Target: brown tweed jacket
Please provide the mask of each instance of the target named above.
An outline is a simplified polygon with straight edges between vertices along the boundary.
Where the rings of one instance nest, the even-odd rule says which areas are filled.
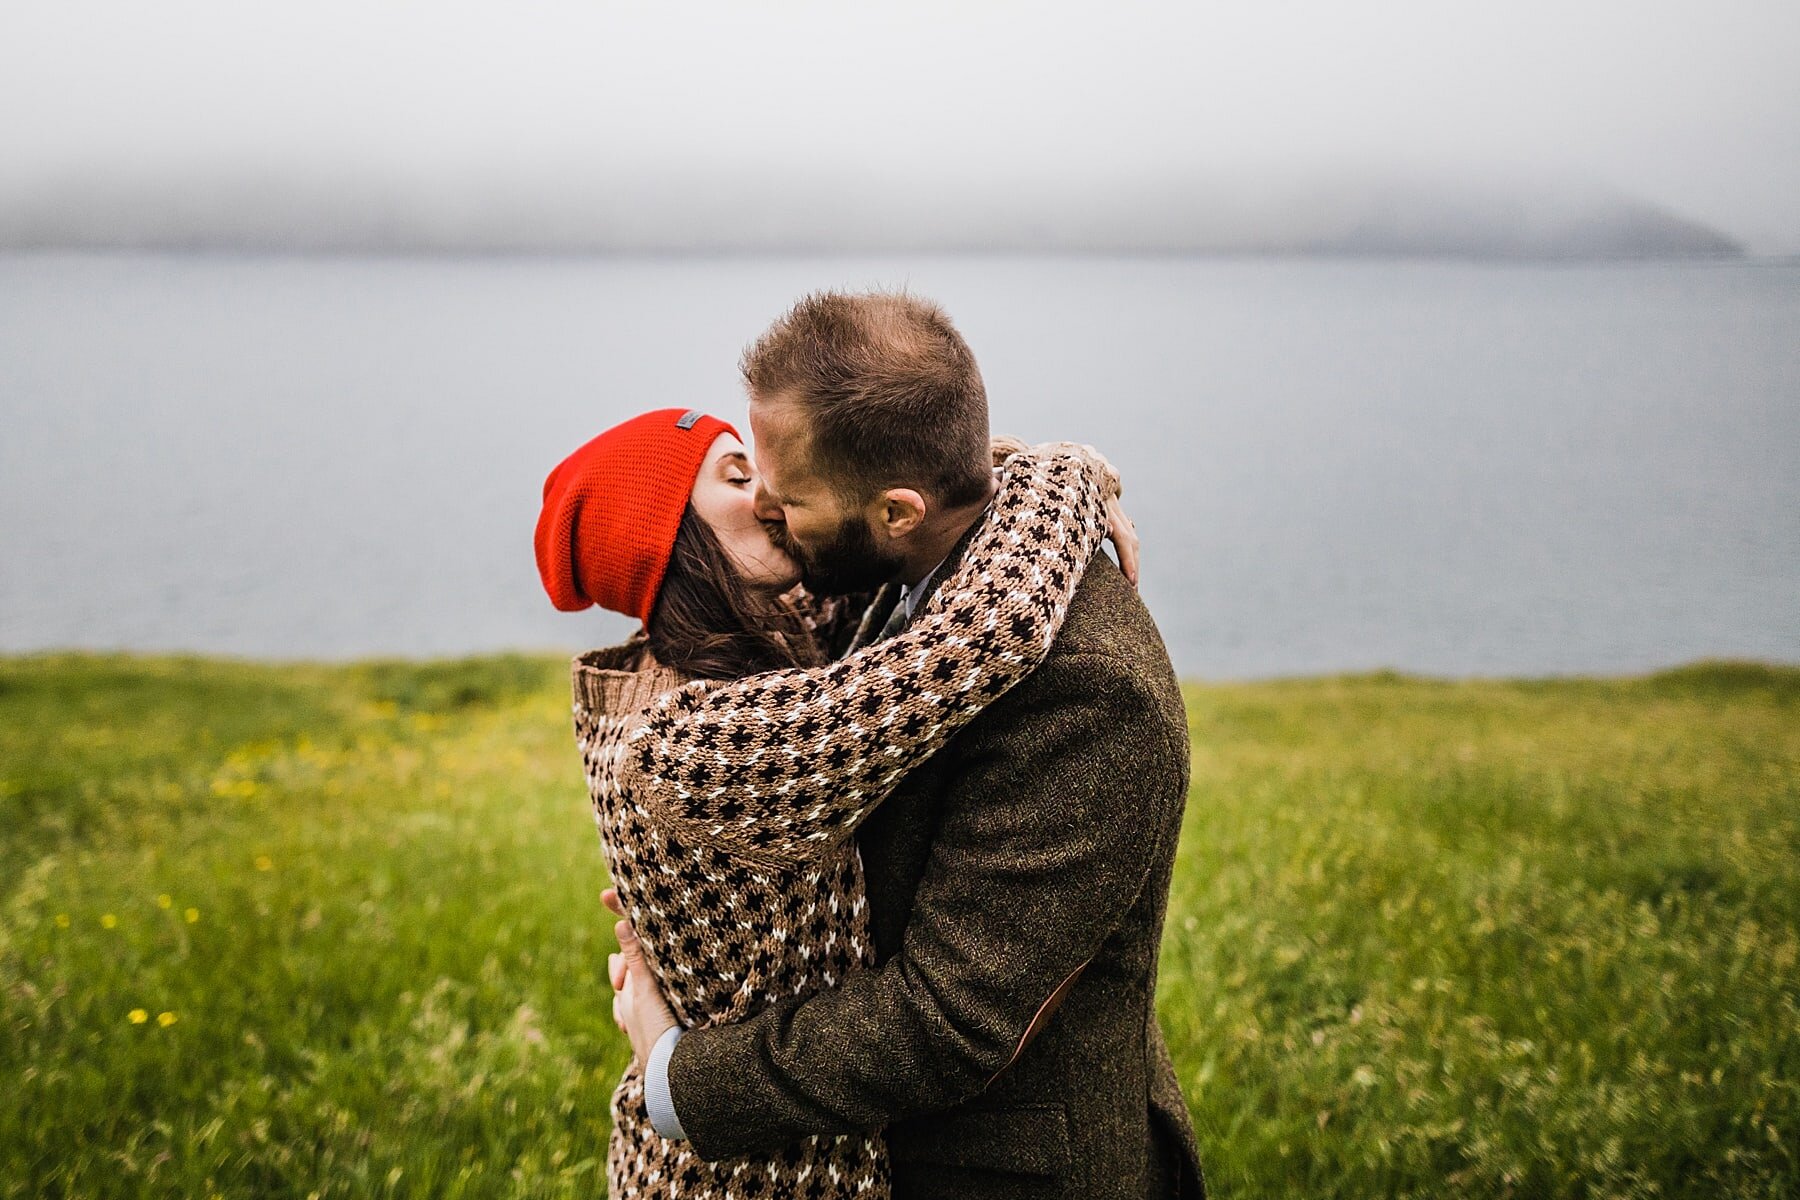
[[[708,1159],[770,1149],[800,1136],[886,1128],[896,1198],[1126,1197],[1203,1195],[1194,1133],[1153,1008],[1158,951],[1190,763],[1184,705],[1163,644],[1138,596],[1103,553],[1092,559],[1046,661],[907,777],[859,832],[878,966],[852,972],[834,989],[777,1004],[740,1023],[691,1031],[677,1044],[669,1069],[673,1099],[696,1152]],[[878,599],[871,624],[878,629],[890,596]]]

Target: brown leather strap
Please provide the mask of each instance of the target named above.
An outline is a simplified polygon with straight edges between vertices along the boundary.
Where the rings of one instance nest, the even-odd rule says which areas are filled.
[[[1084,969],[1091,962],[1091,958],[1079,965],[1059,984],[1041,1005],[1023,1033],[1017,1046],[1006,1064],[990,1078],[985,1086],[990,1087],[1016,1062],[1025,1049],[1041,1031],[1062,1003]]]

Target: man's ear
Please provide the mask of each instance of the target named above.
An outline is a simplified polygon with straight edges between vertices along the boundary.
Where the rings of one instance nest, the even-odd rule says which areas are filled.
[[[884,531],[890,539],[901,538],[917,529],[924,521],[928,505],[920,492],[906,488],[887,489],[876,497],[872,505],[873,524],[878,531]]]

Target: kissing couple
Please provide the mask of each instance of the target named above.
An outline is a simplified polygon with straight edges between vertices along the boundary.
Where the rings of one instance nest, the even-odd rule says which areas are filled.
[[[541,579],[559,610],[602,606],[644,623],[628,643],[579,655],[573,666],[574,725],[619,916],[613,1010],[635,1053],[613,1099],[608,1171],[611,1197],[885,1198],[1202,1197],[1192,1124],[1154,1010],[1158,952],[1190,763],[1185,709],[1163,642],[1135,590],[1137,546],[1111,465],[1085,446],[991,441],[985,389],[972,351],[939,307],[904,293],[826,293],[805,297],[743,354],[754,459],[730,423],[696,410],[653,410],[599,434],[549,473],[534,542]]]

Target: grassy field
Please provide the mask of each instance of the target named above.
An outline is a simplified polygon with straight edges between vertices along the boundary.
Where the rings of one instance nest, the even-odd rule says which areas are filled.
[[[1190,688],[1195,772],[1167,930],[1159,1007],[1193,1108],[1215,1196],[1797,1196],[1800,1178],[1800,670],[1708,665],[1636,680],[1452,684],[1384,676]],[[602,867],[569,730],[563,663],[538,659],[276,668],[197,659],[42,656],[0,662],[0,1196],[596,1196],[603,1188],[606,1099],[627,1052],[607,1017]]]

